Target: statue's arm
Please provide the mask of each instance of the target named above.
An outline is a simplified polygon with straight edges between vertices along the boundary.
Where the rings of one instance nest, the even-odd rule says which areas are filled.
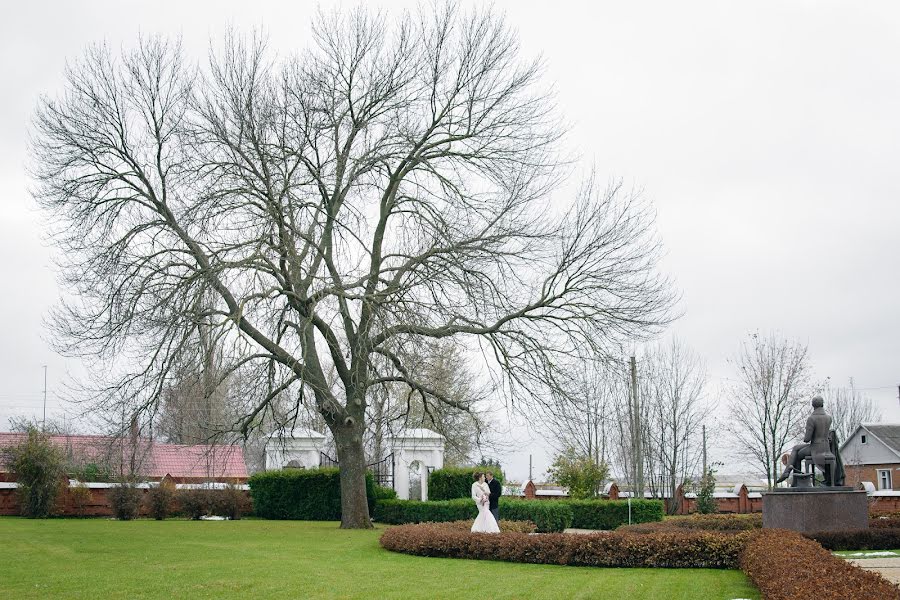
[[[812,416],[807,419],[804,439],[803,437],[804,442],[808,443],[812,442],[815,429],[815,422]]]

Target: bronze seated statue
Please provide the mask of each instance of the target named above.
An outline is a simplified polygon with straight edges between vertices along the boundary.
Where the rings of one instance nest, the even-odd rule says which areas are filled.
[[[836,432],[831,428],[832,417],[824,411],[824,401],[821,396],[817,396],[812,399],[813,412],[807,419],[804,443],[794,446],[788,459],[786,468],[775,484],[783,482],[794,473],[792,487],[798,487],[802,476],[802,460],[811,459],[813,466],[812,479],[815,479],[815,467],[819,467],[824,472],[824,485],[830,487],[844,485],[845,477],[843,466],[839,452],[838,442]]]

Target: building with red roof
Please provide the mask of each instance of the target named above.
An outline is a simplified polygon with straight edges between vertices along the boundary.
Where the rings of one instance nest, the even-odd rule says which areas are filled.
[[[132,474],[145,481],[160,481],[167,477],[175,483],[202,483],[209,482],[232,483],[245,483],[248,478],[243,449],[235,445],[185,445],[161,443],[150,439],[135,437],[131,438],[91,435],[50,435],[50,442],[64,451],[71,475],[87,472],[105,473],[113,477]],[[28,437],[26,433],[0,433],[0,448],[18,445]],[[0,461],[0,481],[15,481],[14,475],[8,471],[8,467]]]

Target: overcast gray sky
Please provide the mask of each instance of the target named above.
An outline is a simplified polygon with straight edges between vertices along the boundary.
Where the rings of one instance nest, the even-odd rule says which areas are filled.
[[[604,175],[642,189],[658,210],[658,227],[667,252],[662,268],[674,277],[683,296],[683,317],[670,329],[708,362],[711,398],[731,374],[727,362],[748,332],[774,330],[808,344],[816,376],[843,383],[850,377],[878,403],[886,421],[900,422],[900,310],[900,208],[897,171],[900,154],[900,4],[873,2],[780,1],[778,2],[496,2],[519,32],[524,53],[544,55],[548,81],[555,85],[561,110],[573,125],[568,144]],[[92,42],[132,45],[140,32],[183,35],[186,47],[199,61],[227,26],[265,28],[279,54],[288,55],[305,45],[313,3],[255,2],[96,2],[22,3],[6,6],[0,26],[0,295],[0,430],[13,414],[40,414],[44,364],[49,365],[49,413],[63,410],[56,396],[66,371],[79,368],[48,350],[42,319],[60,294],[52,268],[51,251],[42,240],[43,224],[27,191],[25,141],[38,94],[58,91],[65,64]],[[504,457],[514,477],[527,475],[526,451]],[[547,456],[537,447],[535,472],[546,470]],[[380,2],[388,9],[410,3]]]

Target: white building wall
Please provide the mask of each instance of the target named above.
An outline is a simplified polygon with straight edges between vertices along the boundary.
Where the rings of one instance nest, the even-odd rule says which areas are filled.
[[[842,447],[841,452],[841,457],[844,463],[850,465],[879,464],[887,464],[900,462],[900,457],[864,427],[859,427],[856,431]],[[866,435],[866,444],[862,443],[862,435]]]

